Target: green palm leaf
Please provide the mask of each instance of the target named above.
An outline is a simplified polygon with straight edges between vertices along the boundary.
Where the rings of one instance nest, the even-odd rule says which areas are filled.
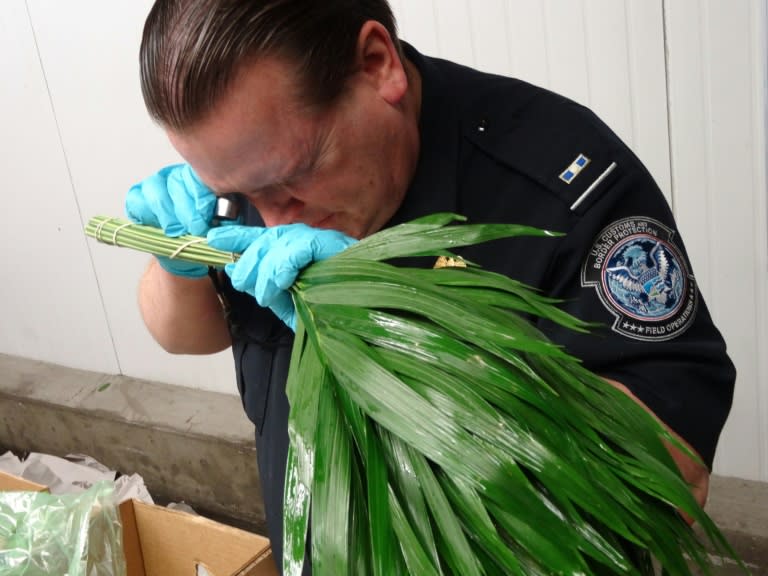
[[[539,316],[581,332],[591,327],[556,308],[557,302],[509,278],[473,267],[429,270],[394,267],[383,261],[409,256],[448,255],[457,247],[521,234],[552,235],[532,228],[502,225],[449,225],[461,217],[438,214],[377,233],[329,260],[316,263],[304,271],[292,289],[300,320],[289,379],[291,447],[286,484],[285,574],[300,575],[304,549],[297,542],[307,535],[307,497],[312,501],[313,566],[318,574],[398,574],[475,575],[516,574],[652,574],[649,554],[657,558],[669,574],[692,574],[691,563],[710,573],[706,548],[675,511],[684,510],[699,522],[715,550],[735,558],[734,552],[694,499],[661,440],[677,442],[634,401],[582,367],[579,362],[543,336],[518,314]]]

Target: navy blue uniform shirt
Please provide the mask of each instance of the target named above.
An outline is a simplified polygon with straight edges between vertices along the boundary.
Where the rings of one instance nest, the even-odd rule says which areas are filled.
[[[422,75],[421,150],[417,170],[402,205],[388,226],[427,214],[449,210],[466,216],[472,223],[501,222],[530,225],[566,233],[560,238],[520,238],[496,241],[457,251],[468,260],[541,289],[544,293],[564,300],[563,308],[581,319],[601,323],[602,327],[585,336],[539,320],[538,327],[597,374],[623,383],[659,417],[697,450],[709,467],[732,400],[735,372],[721,337],[698,290],[684,246],[665,198],[644,166],[617,136],[589,110],[560,96],[518,80],[486,74],[442,60],[424,57],[407,45],[406,56],[416,65]],[[285,391],[293,334],[267,309],[260,308],[250,296],[234,291],[228,283],[224,291],[232,304],[233,351],[238,383],[245,410],[256,427],[257,458],[269,533],[278,566],[282,555],[282,500],[288,442],[287,421],[289,408]],[[248,208],[246,223],[261,225],[256,209]]]

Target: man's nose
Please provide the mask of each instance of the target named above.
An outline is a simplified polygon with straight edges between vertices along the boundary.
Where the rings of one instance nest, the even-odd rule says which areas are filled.
[[[299,221],[304,209],[304,202],[300,200],[288,193],[282,193],[273,197],[263,206],[257,206],[261,216],[267,226],[272,226],[284,224],[288,224]]]

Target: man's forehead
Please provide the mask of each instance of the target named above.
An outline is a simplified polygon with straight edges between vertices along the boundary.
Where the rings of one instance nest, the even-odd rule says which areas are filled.
[[[256,99],[292,114],[296,113],[306,106],[302,93],[303,83],[300,81],[296,66],[286,59],[275,56],[263,56],[249,59],[239,65],[227,89],[222,96],[222,103],[228,106],[239,105],[249,106]]]
[[[209,113],[199,122],[188,129],[175,134],[169,133],[172,144],[193,167],[203,181],[217,193],[244,192],[248,190],[257,190],[288,180],[306,164],[307,158],[312,156],[331,122],[327,111],[316,110],[303,103],[296,88],[295,67],[276,57],[264,57],[243,64],[229,88]]]

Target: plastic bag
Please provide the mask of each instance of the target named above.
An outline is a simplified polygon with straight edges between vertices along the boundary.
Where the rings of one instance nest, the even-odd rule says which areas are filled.
[[[119,514],[113,495],[113,483],[100,481],[81,494],[54,495],[40,492],[0,492],[0,576],[125,576],[126,571],[122,542],[122,532]]]

